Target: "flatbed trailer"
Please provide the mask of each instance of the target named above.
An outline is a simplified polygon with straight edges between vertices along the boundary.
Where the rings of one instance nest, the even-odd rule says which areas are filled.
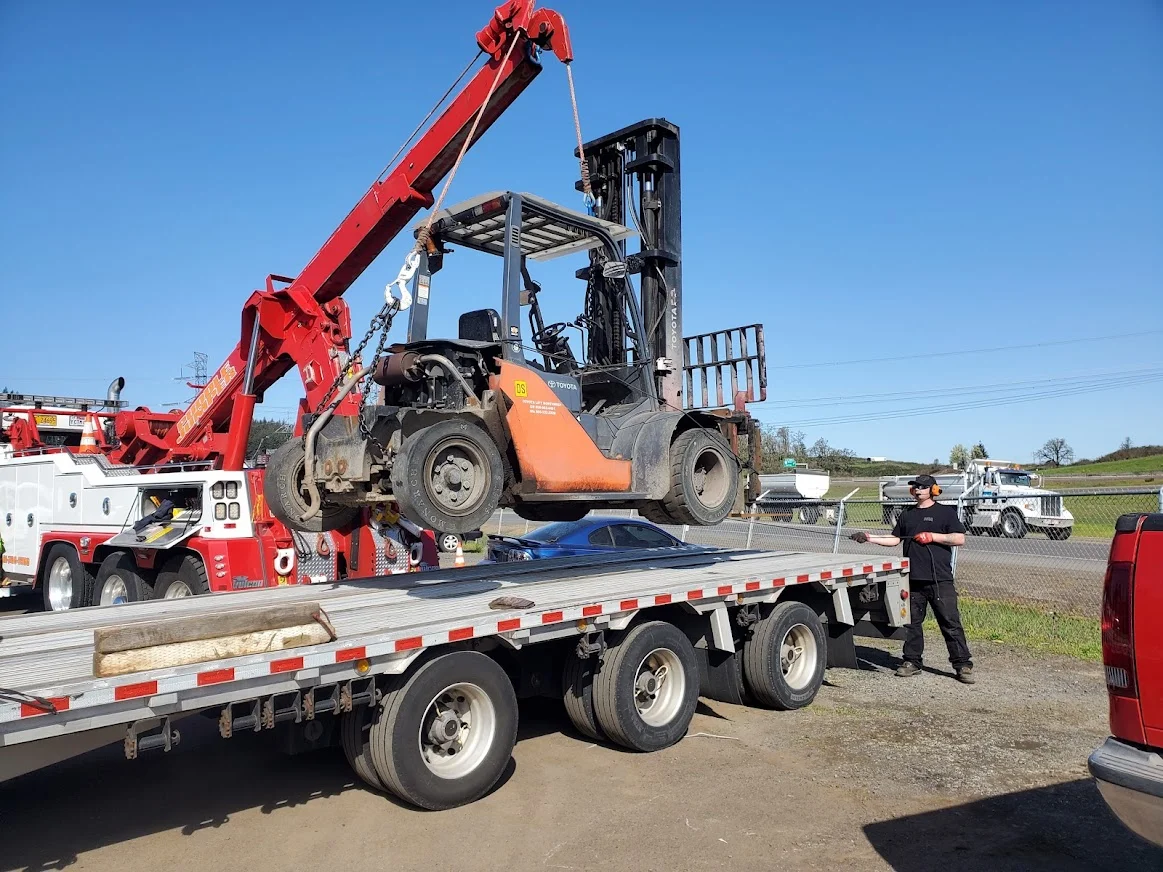
[[[788,710],[810,704],[822,682],[826,659],[850,646],[852,632],[886,636],[899,632],[908,615],[908,562],[898,557],[872,562],[849,556],[688,548],[647,550],[499,565],[12,617],[0,620],[0,782],[120,740],[129,759],[150,749],[170,750],[180,742],[179,719],[200,712],[217,717],[221,734],[272,729],[289,750],[339,743],[362,780],[418,806],[439,809],[474,801],[493,787],[507,765],[516,737],[518,696],[562,697],[571,722],[585,735],[644,752],[667,747],[685,735],[699,696]]]

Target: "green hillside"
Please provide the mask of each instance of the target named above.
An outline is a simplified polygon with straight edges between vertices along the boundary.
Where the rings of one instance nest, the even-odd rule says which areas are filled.
[[[1136,458],[1056,467],[1042,467],[1038,469],[1047,477],[1085,475],[1138,474],[1163,473],[1163,453]]]

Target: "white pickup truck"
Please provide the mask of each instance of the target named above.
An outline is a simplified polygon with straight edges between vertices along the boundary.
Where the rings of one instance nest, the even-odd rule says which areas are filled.
[[[964,505],[964,523],[973,535],[985,534],[1010,538],[1022,538],[1030,531],[1043,532],[1052,540],[1066,540],[1072,535],[1074,519],[1069,510],[1065,509],[1062,494],[1037,487],[1041,477],[1024,469],[1015,462],[991,459],[978,459],[970,462],[964,472],[934,476],[941,490],[937,502]],[[911,501],[908,482],[916,475],[907,475],[882,479],[879,486],[884,523],[893,524],[906,504]]]

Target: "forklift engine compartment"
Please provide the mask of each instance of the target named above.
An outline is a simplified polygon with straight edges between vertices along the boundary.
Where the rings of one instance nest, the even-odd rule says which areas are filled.
[[[428,528],[460,533],[480,528],[500,505],[534,521],[573,520],[597,508],[634,508],[656,523],[717,524],[735,507],[742,470],[754,466],[757,439],[749,438],[749,463],[739,459],[739,436],[751,437],[755,429],[744,403],[765,399],[766,383],[762,326],[756,325],[682,339],[677,126],[651,119],[585,146],[596,198],[592,216],[522,192],[490,192],[442,210],[418,226],[419,264],[413,279],[407,341],[389,346],[387,354],[348,380],[353,386],[364,374],[380,386],[379,403],[365,407],[361,418],[303,416],[304,439],[291,440],[273,454],[267,469],[267,495],[273,514],[295,529],[328,530],[361,506],[395,498],[405,516]],[[456,339],[429,339],[427,329],[432,280],[455,247],[496,255],[502,259],[501,311],[485,308],[460,315]],[[574,321],[545,324],[529,263],[585,252],[590,263],[575,274],[586,283],[582,311]],[[708,379],[714,377],[718,406],[708,404]],[[627,255],[626,242],[638,235],[641,251]],[[581,355],[570,344],[571,329],[581,337]],[[730,373],[729,396],[724,397],[724,369]],[[627,209],[638,231],[625,226]],[[694,403],[700,378],[702,404]]]

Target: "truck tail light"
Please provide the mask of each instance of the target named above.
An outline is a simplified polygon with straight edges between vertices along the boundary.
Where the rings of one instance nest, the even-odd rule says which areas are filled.
[[[1102,639],[1102,652],[1108,691],[1111,695],[1133,698],[1138,698],[1135,664],[1133,629],[1133,596],[1134,564],[1130,562],[1113,561],[1108,564],[1103,590],[1101,627]]]

